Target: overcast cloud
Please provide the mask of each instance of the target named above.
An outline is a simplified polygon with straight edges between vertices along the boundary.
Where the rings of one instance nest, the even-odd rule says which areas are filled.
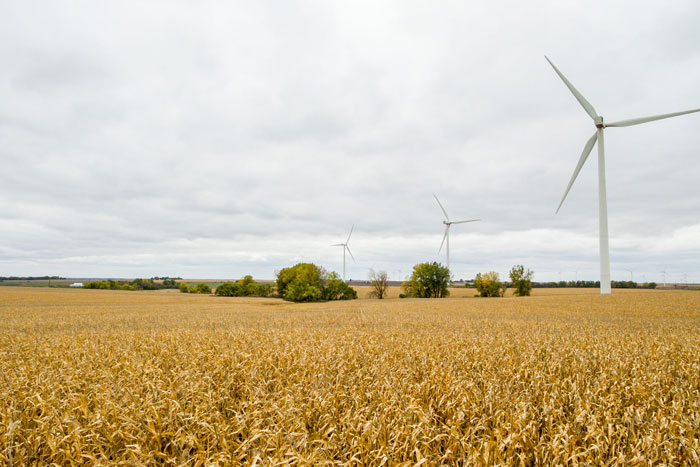
[[[608,121],[700,107],[700,2],[576,1],[485,2],[72,2],[2,2],[0,19],[0,276],[56,274],[71,277],[128,277],[160,275],[207,278],[238,278],[247,273],[273,279],[275,269],[308,260],[341,272],[342,250],[329,244],[344,241],[352,224],[356,227],[349,245],[358,262],[348,264],[348,277],[364,279],[370,267],[387,270],[394,279],[407,275],[414,263],[445,259],[436,253],[443,235],[442,215],[431,193],[437,193],[453,219],[480,218],[484,221],[451,228],[451,261],[455,278],[472,277],[479,271],[495,270],[503,273],[520,262],[536,271],[536,280],[598,279],[597,160],[591,156],[558,216],[553,213],[594,125],[542,57],[546,54]],[[700,281],[700,113],[606,132],[609,223],[613,279],[661,280],[664,267],[671,282]]]

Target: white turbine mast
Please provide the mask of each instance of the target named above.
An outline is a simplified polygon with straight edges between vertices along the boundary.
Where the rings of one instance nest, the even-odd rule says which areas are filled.
[[[333,246],[343,246],[343,281],[347,280],[346,279],[346,250],[348,252],[355,263],[355,259],[350,250],[348,244],[354,228],[354,224],[353,224],[347,239],[345,243],[341,243],[330,245]]]
[[[446,264],[448,271],[450,268],[449,245],[449,233],[451,225],[456,224],[468,223],[473,222],[480,221],[480,219],[465,220],[459,221],[450,221],[449,217],[445,209],[435,194],[433,194],[445,217],[445,220],[442,221],[445,226],[445,232],[438,253],[440,253],[442,246],[446,244]]]
[[[585,146],[556,212],[558,213],[581,169],[597,141],[598,145],[598,187],[599,209],[599,237],[600,259],[600,294],[611,294],[610,262],[608,238],[608,227],[607,204],[605,170],[604,137],[604,129],[608,127],[626,127],[696,112],[700,111],[700,109],[689,110],[678,112],[631,119],[610,123],[605,123],[602,116],[598,114],[593,107],[566,78],[545,55],[546,59],[586,112],[593,120],[597,131],[590,137]]]

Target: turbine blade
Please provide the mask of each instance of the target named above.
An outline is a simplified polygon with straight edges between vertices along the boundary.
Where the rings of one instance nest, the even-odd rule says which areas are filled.
[[[481,219],[475,219],[471,220],[455,221],[451,222],[453,224],[469,223],[472,222],[481,221]]]
[[[593,147],[597,140],[598,136],[597,132],[588,140],[585,146],[569,183],[558,207],[555,213],[558,213],[571,188],[581,169],[589,155]]]
[[[441,209],[444,214],[447,221],[449,222],[449,218],[446,212],[446,211],[435,194],[433,192],[433,195],[438,203]]]
[[[346,244],[349,243],[350,235],[351,237],[354,227],[354,223],[351,228],[351,230],[348,237],[346,241]]]
[[[449,227],[450,226],[446,226],[445,232],[443,237],[442,242],[438,251],[438,255],[439,254],[444,244],[448,233]]]
[[[345,246],[345,244],[341,243],[337,244],[333,244],[329,246]]]
[[[346,244],[345,246],[346,250],[347,250],[354,262],[356,262],[356,261],[348,246]]]
[[[605,127],[624,127],[636,125],[649,122],[673,117],[692,113],[700,111],[700,109],[694,109],[690,110],[672,113],[653,116],[631,119],[605,124]]]
[[[596,120],[595,119],[597,116],[597,112],[589,102],[583,96],[567,79],[545,55],[545,58],[563,81],[575,97],[592,119]]]

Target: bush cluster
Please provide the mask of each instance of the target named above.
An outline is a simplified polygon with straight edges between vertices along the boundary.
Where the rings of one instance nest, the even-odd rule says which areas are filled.
[[[592,281],[578,280],[576,281],[541,282],[533,283],[533,287],[538,288],[600,288],[600,281]],[[640,283],[629,281],[611,281],[611,288],[638,288],[655,289],[657,286],[656,282]]]
[[[185,283],[187,282],[182,282],[179,286],[179,291],[183,293],[209,294],[211,294],[212,289],[208,284],[204,283],[190,284]]]
[[[240,297],[244,296],[267,297],[271,296],[273,291],[273,286],[269,283],[256,283],[253,279],[251,275],[247,275],[237,282],[227,282],[218,286],[215,291],[215,295],[220,296]]]
[[[297,302],[306,302],[357,299],[357,292],[344,281],[340,277],[337,273],[328,271],[312,263],[300,263],[294,266],[277,271],[276,289],[279,296],[285,300]]]

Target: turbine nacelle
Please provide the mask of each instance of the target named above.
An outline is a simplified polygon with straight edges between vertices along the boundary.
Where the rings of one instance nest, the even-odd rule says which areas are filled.
[[[594,118],[594,120],[595,126],[598,128],[605,128],[605,125],[602,116],[599,115]]]

